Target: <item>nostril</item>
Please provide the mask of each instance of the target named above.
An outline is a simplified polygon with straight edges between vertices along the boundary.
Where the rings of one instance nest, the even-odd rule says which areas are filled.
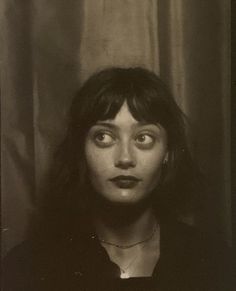
[[[118,160],[115,164],[115,166],[123,169],[127,169],[130,168],[135,167],[135,162],[132,160]]]

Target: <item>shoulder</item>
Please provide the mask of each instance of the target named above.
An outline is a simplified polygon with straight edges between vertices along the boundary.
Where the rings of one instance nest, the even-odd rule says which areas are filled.
[[[65,238],[54,238],[53,240],[27,241],[12,249],[3,260],[2,269],[2,276],[3,280],[2,289],[4,291],[16,291],[59,290],[68,290],[70,289],[69,285],[83,281],[81,277],[77,276],[87,263],[88,258],[90,258],[89,249],[81,237],[72,239],[63,237]]]
[[[222,262],[228,259],[229,261],[230,249],[227,245],[219,236],[208,233],[195,226],[193,226],[180,222],[175,222],[175,223],[168,225],[166,233],[166,238],[171,238],[171,243],[175,249],[177,248],[184,253],[188,253],[189,258],[196,258],[200,259],[200,258],[204,261],[214,262],[215,261]]]
[[[45,278],[48,276],[56,277],[56,274],[58,274],[57,270],[63,268],[64,259],[65,255],[64,245],[60,243],[58,244],[37,244],[30,241],[25,241],[11,250],[6,256],[3,260],[2,267],[2,276],[3,282],[2,286],[4,291],[12,291],[45,290],[51,290],[43,287],[46,282]]]
[[[37,276],[40,281],[41,270],[40,264],[35,264],[35,261],[41,262],[41,267],[43,264],[43,251],[40,247],[36,247],[28,241],[25,241],[12,249],[6,256],[3,260],[2,267],[2,276],[3,282],[2,286],[4,291],[8,291],[9,290],[13,291],[17,290],[21,291],[30,290],[34,285],[37,280]]]
[[[24,242],[18,245],[8,252],[8,254],[4,257],[3,262],[3,271],[7,271],[9,267],[9,269],[13,270],[19,266],[22,269],[24,265],[28,265],[30,261],[31,254],[33,253],[33,250],[31,246],[28,242]]]
[[[176,265],[176,270],[181,272],[186,275],[188,274],[191,281],[202,285],[201,290],[232,290],[232,282],[231,278],[232,266],[231,261],[230,248],[215,235],[210,235],[210,234],[200,230],[196,227],[179,222],[176,222],[165,225],[163,228],[166,252],[170,252],[171,259],[172,263]]]
[[[163,231],[166,239],[171,238],[172,238],[172,242],[177,244],[178,245],[187,245],[190,247],[197,247],[199,250],[208,249],[210,248],[212,251],[222,249],[222,250],[226,250],[227,248],[227,244],[220,239],[221,238],[216,236],[218,235],[214,235],[200,229],[199,227],[181,222],[177,221],[178,222],[174,221],[175,222],[169,222],[164,224],[163,227]]]

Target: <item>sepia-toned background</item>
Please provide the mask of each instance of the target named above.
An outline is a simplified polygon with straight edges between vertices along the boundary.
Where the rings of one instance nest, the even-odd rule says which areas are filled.
[[[204,201],[204,210],[199,220],[200,226],[216,233],[229,243],[231,239],[230,186],[230,60],[230,35],[230,0],[224,0],[95,0],[50,0],[4,0],[0,2],[1,20],[1,58],[2,170],[2,238],[3,254],[24,239],[30,216],[39,199],[39,189],[49,165],[53,150],[61,140],[65,131],[67,111],[74,93],[82,82],[94,71],[110,66],[143,66],[155,71],[169,86],[178,103],[189,118],[192,129],[192,150],[208,180],[209,189]]]

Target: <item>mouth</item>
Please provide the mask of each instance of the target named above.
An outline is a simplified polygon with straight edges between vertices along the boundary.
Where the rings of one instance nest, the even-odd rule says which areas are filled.
[[[123,188],[124,189],[128,188],[132,188],[136,186],[136,185],[142,180],[134,176],[122,175],[121,175],[110,179],[109,180],[113,183],[119,188]]]

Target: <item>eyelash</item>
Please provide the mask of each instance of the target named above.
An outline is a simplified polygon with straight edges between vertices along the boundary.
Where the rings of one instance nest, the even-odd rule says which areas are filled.
[[[144,149],[148,149],[152,148],[152,147],[154,144],[156,140],[156,137],[154,135],[147,133],[141,133],[137,135],[135,139],[136,142],[136,146],[139,148]],[[151,139],[151,141],[146,143],[145,144],[145,140],[144,142],[139,142],[138,139],[140,137],[147,137]]]
[[[95,133],[93,137],[94,140],[96,145],[103,148],[104,147],[109,147],[113,145],[116,141],[116,138],[113,133],[105,131],[100,131],[96,133]],[[152,147],[156,141],[156,136],[152,135],[154,134],[147,133],[143,132],[145,133],[140,133],[135,136],[134,141],[135,139],[135,144],[138,148],[143,149],[148,149],[152,148]],[[147,137],[151,139],[151,141],[149,142],[142,142],[137,139],[141,137]],[[100,140],[99,139],[102,135],[108,137],[108,141]],[[110,141],[109,139],[110,137]]]
[[[95,133],[94,138],[95,143],[99,146],[102,147],[108,147],[114,144],[116,139],[114,135],[112,133],[103,131],[102,131]],[[105,136],[104,135],[108,136],[111,140],[106,142],[99,140],[98,139],[99,136],[103,136],[101,135]]]

